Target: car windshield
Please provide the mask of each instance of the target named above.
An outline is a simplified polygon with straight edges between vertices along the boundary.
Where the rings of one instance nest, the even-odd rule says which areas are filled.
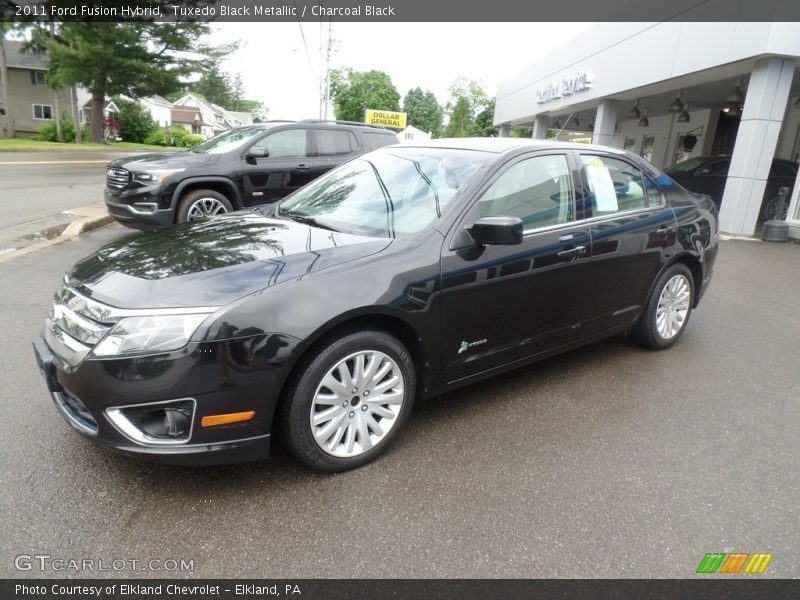
[[[467,150],[395,147],[373,152],[343,165],[286,198],[281,204],[276,215],[333,230],[380,237],[390,237],[418,232],[438,219],[456,194],[493,156],[487,153]]]
[[[191,148],[191,152],[215,154],[219,154],[224,153],[242,146],[246,143],[265,132],[265,128],[262,126],[254,127],[243,127],[227,131],[217,135]]]
[[[668,173],[673,172],[689,172],[699,167],[708,162],[708,158],[697,157],[677,163],[671,166],[667,167],[664,171]]]

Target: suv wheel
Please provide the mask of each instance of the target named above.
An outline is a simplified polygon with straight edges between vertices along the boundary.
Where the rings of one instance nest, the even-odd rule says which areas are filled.
[[[679,339],[685,328],[691,313],[694,294],[694,280],[691,272],[685,264],[678,263],[671,266],[660,276],[644,311],[631,333],[632,337],[644,346],[654,349],[664,349],[672,345]]]
[[[200,189],[189,192],[182,198],[178,206],[177,219],[177,223],[183,223],[200,218],[204,218],[226,213],[233,211],[233,207],[229,200],[223,195],[218,192],[211,190]]]
[[[304,464],[316,470],[327,472],[341,472],[358,467],[376,458],[388,447],[407,418],[414,400],[416,377],[413,360],[405,348],[397,339],[385,332],[368,330],[344,334],[325,345],[300,368],[297,376],[287,389],[286,404],[280,415],[283,437],[292,454]]]

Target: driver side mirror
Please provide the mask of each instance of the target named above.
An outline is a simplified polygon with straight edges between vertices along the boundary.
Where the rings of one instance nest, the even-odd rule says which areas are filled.
[[[254,147],[247,151],[246,158],[248,163],[255,164],[257,158],[265,158],[269,156],[269,150],[265,147]]]
[[[476,244],[484,246],[489,245],[512,245],[521,244],[523,237],[523,224],[522,220],[516,217],[500,216],[487,216],[477,220],[468,230],[472,238]]]

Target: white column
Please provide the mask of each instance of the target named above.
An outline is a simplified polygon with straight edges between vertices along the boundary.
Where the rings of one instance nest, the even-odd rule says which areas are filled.
[[[506,138],[506,137],[510,137],[511,125],[507,123],[505,123],[500,125],[499,133],[499,137]]]
[[[729,173],[722,200],[720,214],[720,230],[726,233],[745,235],[753,235],[767,182],[789,96],[789,92],[796,66],[792,59],[770,58],[757,61],[754,66],[747,91],[740,125],[735,142]]]
[[[612,100],[604,100],[599,105],[596,112],[595,120],[595,124],[592,137],[592,144],[612,145],[615,133],[615,129],[617,120],[617,102]]]
[[[535,118],[532,136],[533,139],[546,139],[549,118],[546,116],[536,116]]]

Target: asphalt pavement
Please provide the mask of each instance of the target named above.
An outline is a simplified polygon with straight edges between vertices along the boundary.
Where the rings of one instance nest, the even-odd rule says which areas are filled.
[[[645,350],[620,336],[417,405],[407,426],[385,457],[357,471],[331,476],[309,473],[280,452],[267,462],[217,468],[183,469],[149,464],[113,454],[82,439],[57,415],[36,367],[30,344],[65,269],[80,257],[128,232],[116,225],[0,264],[3,339],[0,439],[0,577],[85,576],[300,577],[515,577],[691,577],[707,552],[772,552],[774,556],[763,577],[800,577],[800,375],[798,369],[800,245],[737,241],[723,242],[715,278],[680,343],[663,353]],[[194,571],[19,572],[14,566],[15,556],[40,554],[70,560],[192,560]]]

